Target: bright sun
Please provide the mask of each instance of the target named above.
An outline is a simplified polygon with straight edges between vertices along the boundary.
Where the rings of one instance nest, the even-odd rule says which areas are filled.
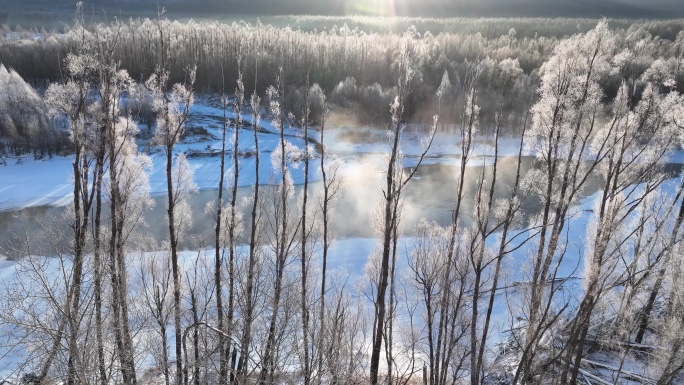
[[[406,16],[411,17],[428,14],[437,15],[444,15],[447,8],[459,9],[464,5],[473,4],[473,0],[344,0],[346,15],[353,15],[386,16]]]
[[[346,0],[346,15],[356,14],[360,14],[380,16],[396,16],[396,9],[395,0]]]

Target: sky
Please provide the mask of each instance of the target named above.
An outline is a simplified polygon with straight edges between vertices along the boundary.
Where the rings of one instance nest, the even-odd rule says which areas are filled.
[[[674,11],[681,16],[684,12],[684,5],[681,0],[653,0],[649,1],[637,0],[337,0],[345,3],[345,13],[364,13],[406,16],[448,16],[452,17],[465,16],[534,16],[557,17],[659,17],[671,15]]]
[[[388,16],[472,17],[480,16],[487,17],[523,16],[534,17],[627,17],[632,18],[647,17],[684,17],[684,6],[681,0],[254,0],[247,2],[240,0],[204,0],[226,10],[235,9],[250,13],[269,13],[273,12],[293,14],[314,13],[341,15],[353,15],[358,14]],[[188,0],[166,0],[183,2]]]

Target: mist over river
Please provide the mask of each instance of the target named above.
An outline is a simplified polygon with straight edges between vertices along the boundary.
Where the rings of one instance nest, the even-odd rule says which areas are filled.
[[[68,215],[69,207],[38,206],[0,212],[0,253],[13,257],[30,254],[37,255],[53,255],[58,250],[67,250],[71,241]],[[358,155],[361,159],[358,166],[341,177],[341,183],[334,206],[332,230],[334,238],[348,238],[353,237],[370,238],[378,236],[375,229],[377,209],[382,198],[382,185],[384,178],[382,170],[363,162],[364,155]],[[401,227],[403,235],[412,236],[420,220],[434,221],[441,225],[449,225],[457,199],[456,190],[460,165],[428,164],[421,166],[404,191]],[[204,189],[190,195],[189,201],[192,214],[192,224],[181,241],[181,247],[187,250],[214,246],[214,212],[205,210],[208,203],[217,201],[217,189]],[[149,250],[159,249],[161,244],[168,236],[166,213],[166,196],[157,194],[153,198],[155,207],[145,212],[142,224],[131,237],[130,249]],[[490,181],[493,160],[482,157],[475,165],[467,167],[464,194],[464,220],[471,218],[478,180],[484,175]],[[499,159],[496,183],[495,198],[509,198],[518,163],[516,157],[504,157]],[[244,220],[249,221],[252,204],[253,187],[238,187],[238,203]],[[315,213],[320,212],[320,194],[323,182],[313,182],[310,186],[309,208]],[[535,212],[539,202],[535,197],[525,197],[523,209],[527,215]],[[521,176],[535,166],[534,157],[522,157]],[[297,184],[290,206],[298,212],[302,186]],[[270,195],[275,185],[262,185],[260,193],[265,205]],[[588,195],[596,191],[598,180],[591,180],[583,193]],[[230,199],[229,189],[224,191],[224,203]],[[667,167],[674,172],[678,165],[672,164]],[[263,217],[261,221],[268,221],[273,218]],[[240,241],[246,243],[245,235]]]

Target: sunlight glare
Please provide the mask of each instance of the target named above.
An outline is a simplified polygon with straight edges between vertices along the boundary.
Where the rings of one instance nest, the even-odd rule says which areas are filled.
[[[358,15],[381,16],[396,16],[396,8],[394,0],[347,0],[345,12],[348,15]]]

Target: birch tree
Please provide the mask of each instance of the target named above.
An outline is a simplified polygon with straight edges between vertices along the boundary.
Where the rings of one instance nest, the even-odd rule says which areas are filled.
[[[251,219],[250,226],[249,254],[247,264],[247,272],[242,296],[244,304],[243,307],[243,321],[242,334],[240,338],[240,352],[236,370],[238,381],[245,383],[248,377],[248,369],[250,358],[250,345],[252,341],[252,326],[255,316],[256,299],[254,294],[256,277],[255,277],[260,255],[258,249],[260,241],[258,233],[260,225],[260,212],[259,208],[260,202],[260,175],[259,168],[260,164],[259,141],[258,134],[259,130],[260,118],[259,112],[261,101],[260,97],[256,93],[256,88],[250,99],[250,104],[252,112],[252,124],[254,143],[254,170],[255,180],[251,213],[250,215]]]
[[[176,369],[176,384],[181,385],[183,368],[182,355],[181,298],[181,274],[178,263],[178,247],[179,237],[183,226],[189,226],[189,207],[186,201],[187,194],[195,189],[191,171],[183,155],[175,155],[174,148],[181,139],[194,97],[192,88],[195,80],[196,67],[186,68],[185,81],[170,86],[170,73],[168,67],[170,56],[165,26],[161,19],[161,12],[157,24],[161,44],[159,53],[160,61],[154,74],[145,83],[152,93],[154,100],[153,105],[157,115],[156,129],[154,139],[156,143],[162,146],[166,159],[167,214],[168,220],[170,257],[173,272],[174,290],[174,317],[175,339]]]
[[[286,265],[292,253],[294,240],[298,231],[299,220],[293,217],[292,208],[288,205],[294,194],[294,187],[289,167],[295,159],[299,158],[299,150],[291,143],[285,140],[285,124],[286,115],[281,106],[282,84],[282,79],[278,77],[278,89],[272,86],[267,90],[270,104],[270,112],[273,117],[273,126],[278,130],[279,138],[278,146],[271,156],[271,161],[275,176],[279,177],[278,184],[274,186],[271,196],[273,215],[269,231],[272,237],[270,243],[274,266],[274,284],[270,308],[267,338],[262,355],[262,369],[259,375],[259,384],[271,382],[276,372],[276,359],[277,355],[276,342],[277,329],[281,324],[281,300],[285,300],[287,295],[285,271]]]
[[[81,295],[84,276],[83,270],[85,262],[90,209],[93,203],[94,191],[91,187],[93,176],[90,172],[94,162],[93,149],[93,139],[96,135],[92,117],[88,109],[90,102],[90,89],[95,69],[94,57],[86,51],[85,31],[78,23],[77,28],[83,36],[80,54],[70,54],[64,62],[69,79],[65,85],[53,84],[46,93],[46,102],[56,114],[65,114],[68,118],[71,136],[75,149],[72,162],[73,180],[73,223],[70,225],[73,231],[73,271],[65,306],[67,307],[65,320],[68,324],[68,345],[69,357],[67,383],[74,384],[81,370],[76,367],[79,353],[78,341],[81,313]]]
[[[602,91],[598,81],[602,73],[609,71],[614,37],[603,20],[590,32],[572,37],[562,42],[555,48],[553,56],[544,64],[541,71],[542,81],[539,100],[532,108],[532,124],[526,139],[526,146],[537,154],[537,160],[541,167],[527,174],[523,183],[534,186],[533,193],[538,195],[542,201],[541,213],[532,226],[540,230],[534,241],[536,249],[532,257],[525,309],[526,325],[519,366],[516,371],[514,382],[529,383],[533,378],[533,364],[539,352],[539,344],[543,335],[556,324],[557,319],[567,306],[556,302],[560,289],[556,274],[566,250],[562,234],[569,220],[568,215],[570,209],[598,163],[605,157],[605,148],[599,147],[594,161],[587,164],[583,158],[590,146],[592,137],[598,128],[596,119],[600,116]]]
[[[404,36],[404,46],[399,58],[398,95],[390,106],[392,120],[388,132],[388,136],[390,144],[389,157],[383,192],[383,208],[381,228],[382,246],[378,276],[376,297],[373,301],[375,308],[373,326],[372,347],[369,370],[371,384],[375,385],[379,383],[379,368],[383,342],[387,345],[391,345],[391,334],[385,338],[388,309],[388,302],[392,302],[394,298],[387,298],[387,290],[394,277],[391,273],[395,269],[389,265],[396,260],[396,247],[397,241],[400,201],[402,190],[413,176],[430,147],[435,132],[434,127],[429,135],[417,165],[410,173],[404,175],[400,145],[400,139],[403,127],[404,103],[409,92],[411,81],[416,72],[411,66],[412,54],[412,36]]]
[[[619,275],[615,273],[621,258],[626,252],[623,248],[624,242],[629,236],[629,221],[640,204],[664,182],[659,166],[665,162],[677,139],[677,129],[671,119],[672,105],[666,101],[674,95],[663,99],[652,84],[647,85],[638,104],[631,111],[627,85],[623,84],[615,101],[611,121],[599,130],[593,140],[592,147],[597,150],[607,148],[605,160],[595,171],[606,181],[594,210],[596,216],[588,230],[589,247],[585,251],[584,295],[577,310],[568,338],[568,350],[561,381],[573,383],[577,378],[593,310],[607,289],[615,285]]]

